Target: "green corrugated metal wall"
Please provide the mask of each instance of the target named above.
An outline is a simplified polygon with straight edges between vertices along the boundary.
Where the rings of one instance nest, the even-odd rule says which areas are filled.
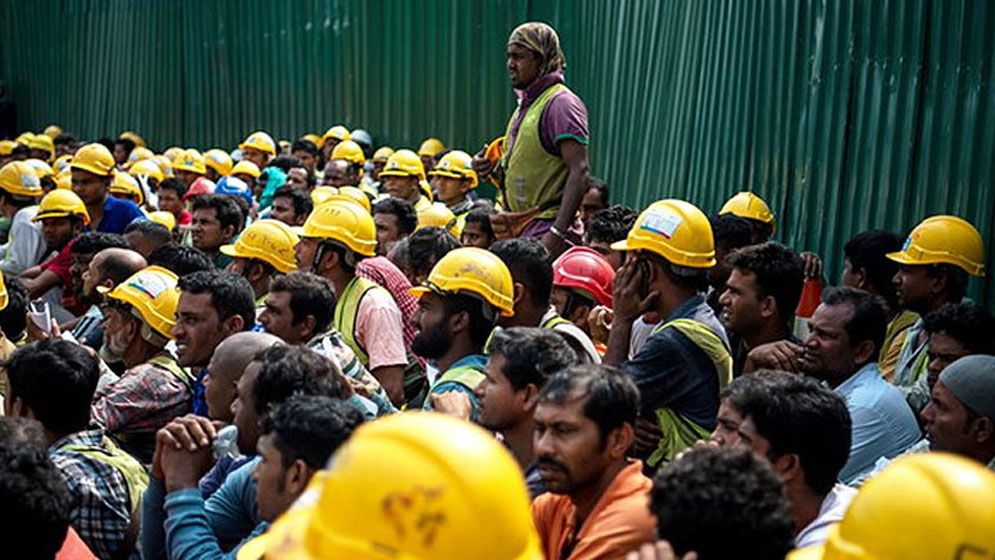
[[[385,142],[408,146],[432,134],[472,151],[501,131],[513,102],[503,64],[504,42],[513,25],[532,18],[550,21],[561,33],[568,60],[567,81],[585,99],[591,116],[593,169],[614,187],[614,199],[638,206],[665,196],[687,197],[711,213],[738,188],[752,188],[771,201],[779,217],[779,236],[797,248],[821,251],[832,275],[841,270],[841,245],[854,233],[873,226],[904,232],[928,213],[954,212],[976,223],[991,247],[995,145],[995,5],[984,0],[727,0],[518,1],[422,0],[310,0],[287,2],[260,0],[0,0],[0,74],[12,87],[23,124],[36,130],[53,121],[88,137],[134,128],[160,145],[231,146],[252,129],[264,128],[287,138],[338,123],[367,127]],[[973,283],[972,296],[995,302],[995,288]]]

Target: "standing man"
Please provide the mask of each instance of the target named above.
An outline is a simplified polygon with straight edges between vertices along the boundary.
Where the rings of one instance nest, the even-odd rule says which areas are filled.
[[[495,165],[484,158],[484,149],[474,157],[473,166],[482,179],[493,173],[501,186],[504,212],[493,218],[499,237],[527,236],[541,238],[554,258],[578,240],[576,232],[572,231],[584,192],[588,184],[588,164],[587,145],[589,140],[587,110],[582,100],[565,86],[563,74],[565,59],[556,31],[545,23],[531,22],[520,25],[510,35],[507,48],[507,65],[513,87],[520,96],[519,104],[509,121],[502,159]]]
[[[113,155],[103,145],[94,143],[82,147],[73,157],[70,164],[73,190],[83,201],[90,219],[90,228],[95,231],[122,234],[127,225],[137,218],[145,219],[141,210],[134,202],[120,199],[108,195],[115,163]]]

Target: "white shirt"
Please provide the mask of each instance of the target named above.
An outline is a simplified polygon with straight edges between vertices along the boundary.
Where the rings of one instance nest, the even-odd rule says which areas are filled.
[[[822,544],[827,540],[829,530],[832,526],[841,521],[852,500],[857,493],[857,489],[841,484],[836,484],[823,500],[818,516],[795,536],[795,545],[799,548]]]

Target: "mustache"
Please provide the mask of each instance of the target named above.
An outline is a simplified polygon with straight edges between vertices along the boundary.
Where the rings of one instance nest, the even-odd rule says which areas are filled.
[[[552,468],[563,472],[567,472],[566,466],[559,462],[553,459],[549,458],[539,458],[537,461],[537,467],[543,467]]]

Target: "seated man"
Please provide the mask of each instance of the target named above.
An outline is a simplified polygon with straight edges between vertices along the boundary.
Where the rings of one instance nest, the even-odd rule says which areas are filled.
[[[960,358],[941,372],[932,389],[932,400],[923,411],[921,415],[931,450],[957,454],[986,466],[990,470],[995,471],[995,357],[977,355]]]
[[[139,253],[146,258],[157,248],[172,241],[172,233],[166,226],[151,220],[138,220],[128,225],[124,231],[124,238],[130,248]]]
[[[540,478],[548,491],[533,502],[532,510],[536,527],[541,537],[546,558],[577,560],[619,557],[654,538],[654,519],[646,506],[652,483],[642,472],[642,462],[626,459],[634,439],[634,426],[638,411],[639,392],[629,377],[616,369],[597,364],[574,367],[554,375],[539,394],[534,417],[535,425],[534,444]]]
[[[133,546],[131,522],[148,480],[145,470],[139,462],[123,451],[99,429],[88,430],[91,403],[100,373],[99,360],[79,345],[62,339],[47,339],[19,348],[5,365],[10,385],[10,394],[5,403],[5,415],[35,418],[44,426],[49,456],[64,478],[74,504],[70,514],[72,524],[86,544],[101,558],[128,557]]]

